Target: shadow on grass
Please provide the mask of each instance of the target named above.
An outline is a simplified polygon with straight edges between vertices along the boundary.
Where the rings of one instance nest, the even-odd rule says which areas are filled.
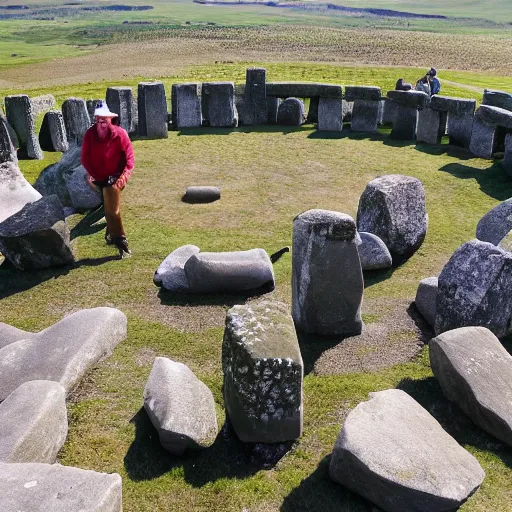
[[[72,240],[78,237],[95,233],[102,230],[106,225],[105,221],[99,224],[97,223],[103,218],[105,214],[103,205],[102,205],[96,209],[89,212],[71,229],[70,234],[70,239]]]
[[[324,352],[343,342],[348,337],[344,336],[331,336],[310,334],[297,330],[296,331],[304,367],[304,375],[306,376],[314,370],[314,366],[316,362]]]
[[[421,314],[417,308],[415,302],[412,302],[408,307],[406,311],[408,315],[414,322],[419,331],[419,339],[423,344],[428,344],[431,339],[435,336],[435,333],[432,325],[431,327]]]
[[[458,146],[447,144],[437,144],[433,145],[421,143],[418,143],[415,149],[420,152],[435,156],[445,155],[462,160],[467,160],[475,158],[473,154],[468,149]]]
[[[491,197],[501,201],[508,199],[512,196],[512,180],[507,177],[499,162],[495,162],[487,169],[481,169],[457,163],[448,164],[440,168],[440,171],[446,172],[460,179],[473,179],[477,181],[482,191]]]
[[[178,134],[180,136],[215,135],[229,135],[233,133],[278,133],[286,135],[286,134],[305,131],[309,131],[314,129],[313,125],[306,124],[301,126],[268,125],[243,126],[231,128],[227,128],[205,127],[181,129]]]
[[[124,459],[125,468],[130,479],[134,481],[152,480],[176,468],[183,468],[185,480],[194,487],[200,487],[223,478],[233,478],[240,479],[249,477],[263,469],[271,469],[292,448],[293,442],[272,444],[252,443],[243,443],[237,437],[227,420],[213,444],[209,448],[194,450],[187,450],[183,456],[170,455],[160,444],[157,431],[153,426],[145,410],[142,407],[130,421],[136,425],[135,438]]]
[[[331,480],[328,473],[330,459],[330,455],[323,458],[315,471],[301,482],[284,500],[280,508],[280,512],[295,512],[299,511],[310,512],[344,511],[349,512],[372,512],[376,510],[374,506],[366,500],[353,493],[343,486]]]
[[[449,401],[445,398],[435,377],[429,377],[424,379],[416,380],[405,378],[398,383],[397,388],[406,392],[431,414],[441,425],[445,431],[455,439],[461,446],[469,445],[481,450],[490,452],[500,458],[505,465],[512,469],[512,451],[504,444],[485,432],[471,421],[455,403]]]

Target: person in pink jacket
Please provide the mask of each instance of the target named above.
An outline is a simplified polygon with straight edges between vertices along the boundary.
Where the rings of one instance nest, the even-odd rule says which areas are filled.
[[[96,123],[86,131],[82,144],[81,161],[89,176],[90,183],[94,186],[100,187],[102,193],[107,227],[105,238],[108,245],[113,244],[118,248],[121,259],[131,255],[123,225],[120,212],[120,199],[121,193],[132,173],[134,165],[134,153],[132,144],[126,131],[122,128],[113,124],[112,120],[118,115],[111,112],[105,102],[100,102],[96,107],[94,114]]]

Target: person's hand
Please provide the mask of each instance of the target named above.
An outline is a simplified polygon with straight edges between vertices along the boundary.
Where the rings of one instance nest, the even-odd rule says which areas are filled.
[[[96,186],[93,182],[93,178],[91,175],[87,174],[86,176],[86,180],[88,184],[91,188],[92,189],[97,192],[98,190],[99,192],[99,187]]]

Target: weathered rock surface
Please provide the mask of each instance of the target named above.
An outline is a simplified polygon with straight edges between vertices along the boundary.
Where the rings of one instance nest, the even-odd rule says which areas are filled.
[[[417,142],[424,142],[428,144],[439,144],[446,131],[447,115],[445,111],[438,111],[431,108],[425,108],[418,112],[418,121],[416,135]]]
[[[42,197],[40,193],[32,187],[24,177],[16,163],[12,162],[5,162],[0,164],[0,224],[9,217],[18,212],[27,204],[38,200]]]
[[[126,316],[120,311],[113,308],[101,307],[76,312],[44,330],[38,333],[27,333],[25,338],[7,345],[0,349],[0,400],[4,399],[23,383],[34,380],[52,380],[58,382],[69,392],[77,385],[85,373],[95,364],[109,356],[117,345],[126,337],[127,321]]]
[[[482,105],[488,105],[498,107],[507,110],[512,111],[512,94],[506,92],[495,90],[488,89],[484,89]]]
[[[318,122],[317,129],[320,131],[341,131],[343,127],[343,122],[342,118],[343,114],[343,102],[341,99],[319,98],[318,115]]]
[[[508,252],[512,252],[512,231],[509,231],[505,237],[499,242],[498,247]]]
[[[359,231],[372,233],[380,237],[389,250],[394,260],[410,257],[422,244],[427,231],[428,217],[426,211],[425,192],[421,181],[412,177],[400,175],[383,175],[369,182],[360,199],[357,216],[357,226]]]
[[[106,102],[111,112],[118,113],[119,125],[129,133],[135,132],[135,122],[136,114],[134,111],[134,101],[132,89],[131,87],[121,86],[116,86],[112,87],[108,87],[106,93]]]
[[[471,240],[458,248],[443,269],[439,277],[435,330],[436,334],[461,327],[472,326],[481,326],[486,327],[499,337],[505,336],[509,330],[512,313],[512,298],[509,293],[512,286],[512,254],[505,251],[487,242],[482,242],[478,240]]]
[[[512,230],[512,199],[507,199],[493,208],[481,218],[477,225],[476,232],[476,236],[479,240],[489,242],[497,246],[503,238]]]
[[[491,125],[483,121],[480,115],[474,115],[469,148],[469,149],[475,156],[486,159],[491,159],[496,149],[497,143],[497,129],[496,125]]]
[[[81,98],[75,98],[74,97],[66,99],[62,104],[62,111],[67,137],[69,142],[81,145],[85,133],[91,125],[91,122],[85,100]]]
[[[27,203],[23,208],[0,223],[0,252],[19,270],[46,268],[71,264],[75,261],[70,244],[70,233],[65,220],[62,205],[56,196],[46,196],[32,203]]]
[[[415,304],[418,310],[430,326],[434,327],[435,323],[438,286],[438,278],[434,276],[426,278],[420,281],[417,291],[415,300]]]
[[[254,442],[275,443],[296,439],[302,435],[303,414],[302,393],[303,371],[303,363],[292,319],[285,304],[273,301],[263,301],[257,304],[236,305],[227,312],[222,351],[222,364],[224,376],[224,399],[227,412],[237,436],[244,442]]]
[[[172,125],[174,130],[185,128],[196,128],[202,125],[201,87],[201,83],[182,83],[182,84],[172,84],[171,102],[172,104]]]
[[[18,162],[16,149],[13,143],[8,125],[7,119],[0,113],[0,164],[7,162],[12,162],[16,163]]]
[[[305,82],[267,82],[266,87],[267,96],[283,98],[293,97],[304,98],[310,98],[315,97],[337,99],[342,98],[342,87],[339,85]]]
[[[356,132],[366,132],[373,133],[377,131],[377,126],[379,115],[380,101],[361,100],[355,100],[353,106],[351,120],[351,131]]]
[[[202,85],[202,109],[204,121],[208,126],[215,127],[236,127],[238,123],[238,115],[235,104],[235,88],[233,82],[204,82]]]
[[[392,109],[392,129],[390,134],[390,138],[396,140],[415,140],[418,121],[418,111],[416,108],[404,106],[400,104],[396,103],[392,107],[388,104],[386,104],[386,110]],[[413,91],[408,91],[404,94],[408,94]]]
[[[439,95],[433,95],[430,100],[430,108],[434,110],[448,112],[457,115],[472,114],[475,112],[476,104],[476,100],[472,99],[465,99]]]
[[[213,395],[206,385],[198,379],[186,365],[163,357],[157,357],[154,363],[144,390],[144,406],[154,426],[158,431],[160,442],[164,448],[174,455],[182,455],[187,448],[207,447],[214,443],[218,430],[215,406]]]
[[[505,349],[497,338],[485,327],[464,327],[443,333],[429,342],[430,364],[445,396],[456,403],[471,419],[476,424],[508,445],[512,445],[512,357]]]
[[[139,135],[155,139],[168,138],[168,122],[167,101],[163,82],[158,81],[153,82],[140,82],[138,85],[138,131]]]
[[[371,233],[359,232],[360,241],[357,244],[362,270],[372,270],[390,268],[392,265],[392,258],[388,249],[382,240],[377,236]]]
[[[170,291],[186,291],[190,289],[184,267],[186,262],[191,256],[200,252],[199,246],[191,245],[185,245],[176,249],[167,256],[159,266],[154,275],[153,279],[155,286],[161,286]]]
[[[273,269],[269,256],[263,249],[253,249],[246,251],[224,252],[202,252],[192,255],[186,262],[184,268],[191,292],[207,293],[227,291],[231,292],[252,290],[267,286],[273,289],[275,285]]]
[[[405,392],[396,389],[370,393],[370,400],[361,403],[348,414],[334,447],[329,470],[332,479],[369,500],[385,511],[392,512],[426,512],[455,510],[477,490],[485,477],[485,473],[476,459],[456,442],[427,411]]]
[[[374,86],[345,86],[345,92],[344,99],[349,102],[354,101],[360,100],[365,101],[381,101],[381,88]]]
[[[42,125],[39,134],[39,141],[41,148],[45,151],[57,151],[66,152],[69,148],[63,115],[60,111],[54,110],[46,113],[43,119]]]
[[[7,324],[0,322],[0,349],[9,344],[19,340],[23,339],[28,335],[25,331],[16,328]]]
[[[221,195],[221,191],[219,187],[211,186],[188,186],[183,197],[183,201],[189,203],[208,203],[213,202],[220,199]]]
[[[52,109],[56,107],[56,102],[55,97],[51,94],[46,94],[31,98],[32,111],[35,118],[37,116],[41,113]]]
[[[489,125],[494,126],[501,126],[508,129],[512,129],[512,112],[508,110],[502,108],[486,105],[481,105],[477,111],[475,115],[482,121]]]
[[[266,69],[262,68],[247,68],[246,73],[246,81],[244,94],[245,112],[245,125],[257,125],[266,123],[267,118],[266,85]]]
[[[304,123],[305,117],[305,110],[303,102],[297,98],[291,97],[286,99],[279,104],[277,115],[277,124],[287,126],[300,126]]]
[[[360,259],[356,243],[356,227],[353,219],[346,214],[332,211],[313,209],[298,215],[293,223],[292,280],[292,317],[298,329],[313,334],[338,335],[350,335],[359,334],[363,327],[361,316],[361,306],[364,287]]]
[[[66,440],[68,429],[67,414],[64,388],[56,382],[41,380],[34,380],[23,384],[10,394],[0,405],[0,462],[13,463],[33,462],[54,463],[58,452]]]
[[[430,101],[428,94],[420,91],[398,91],[395,90],[387,92],[387,97],[399,105],[405,107],[417,109],[421,109],[425,108],[429,105]]]
[[[21,511],[36,512],[122,512],[122,484],[121,477],[117,474],[106,474],[66,466],[35,463],[13,464],[0,464],[0,510],[7,512],[17,512]]]

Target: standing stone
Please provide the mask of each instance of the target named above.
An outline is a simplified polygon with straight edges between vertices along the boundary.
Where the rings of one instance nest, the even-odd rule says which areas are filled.
[[[318,131],[330,131],[337,132],[341,131],[343,127],[342,113],[342,100],[338,99],[320,98],[318,109],[318,123],[317,127]]]
[[[468,148],[470,143],[474,115],[476,104],[476,100],[470,99],[455,98],[446,96],[435,95],[431,98],[430,107],[440,112],[447,113],[448,118],[447,131],[450,138],[450,144]]]
[[[392,129],[390,135],[391,139],[398,140],[413,140],[416,138],[416,134],[418,119],[418,112],[416,109],[397,104],[394,107],[394,113],[392,123]]]
[[[363,326],[361,315],[361,308],[364,286],[360,260],[356,243],[356,227],[353,219],[346,214],[332,211],[313,209],[298,215],[293,223],[292,280],[292,315],[297,328],[303,331],[314,334],[350,336],[361,333]]]
[[[39,114],[56,108],[56,102],[55,97],[51,94],[46,94],[31,98],[32,110],[34,118],[38,116]]]
[[[0,164],[7,162],[11,162],[15,164],[18,162],[16,149],[13,144],[10,135],[6,118],[0,114]]]
[[[5,104],[7,120],[16,133],[21,151],[29,158],[41,160],[43,156],[35,131],[35,122],[34,115],[32,111],[32,105],[27,95],[13,95],[5,97]]]
[[[483,98],[482,104],[492,106],[498,107],[507,110],[512,111],[512,94],[506,92],[495,90],[488,89],[484,89]]]
[[[359,233],[359,240],[356,239],[362,270],[372,270],[390,268],[392,265],[392,258],[388,249],[382,240],[377,236],[371,233],[361,232]]]
[[[43,151],[57,151],[64,152],[68,151],[69,147],[63,116],[61,111],[53,110],[46,113],[43,119],[43,122],[39,134],[39,142]]]
[[[489,433],[512,447],[512,357],[505,349],[497,338],[485,327],[464,327],[443,333],[429,342],[429,353],[432,370],[440,385],[444,395],[450,400],[455,402],[473,422]]]
[[[236,127],[238,123],[238,116],[235,105],[235,88],[233,82],[206,82],[202,84],[202,108],[205,125],[213,127]]]
[[[48,268],[72,264],[75,260],[70,245],[70,233],[66,224],[62,205],[56,196],[46,196],[34,202],[27,203],[23,208],[0,223],[0,252],[19,270]]]
[[[433,110],[432,108],[426,108],[419,111],[416,136],[417,141],[429,144],[438,144],[441,142],[441,138],[445,135],[447,118],[447,113],[442,111]]]
[[[397,104],[390,99],[386,97],[383,101],[382,114],[382,124],[385,125],[391,124],[392,126],[395,121],[395,118],[399,109]]]
[[[367,499],[386,512],[426,512],[456,510],[478,489],[486,474],[476,459],[456,442],[427,411],[405,392],[397,389],[383,391],[369,394],[371,400],[361,403],[349,413],[334,446],[328,474],[335,481]]]
[[[68,141],[76,144],[81,145],[85,133],[91,125],[91,121],[87,109],[86,102],[81,98],[69,98],[62,103],[62,112]]]
[[[380,101],[356,100],[353,106],[351,122],[351,132],[364,132],[375,133],[377,130],[377,126],[379,114]]]
[[[185,263],[191,256],[200,252],[199,247],[190,244],[179,247],[169,254],[159,266],[155,272],[153,279],[154,284],[162,287],[169,291],[185,291],[189,290],[189,286],[186,274],[184,268]]]
[[[155,139],[168,138],[168,120],[167,103],[164,85],[161,81],[154,82],[140,82],[138,85],[138,133],[142,136]]]
[[[308,111],[306,119],[306,122],[311,123],[317,123],[318,121],[319,104],[321,98],[317,96],[310,98]],[[336,99],[340,99],[342,98],[338,98]]]
[[[65,399],[65,390],[60,384],[46,380],[35,380],[24,383],[9,395],[0,405],[0,458],[0,462],[13,463],[33,462],[54,463],[58,452],[66,440],[68,429],[67,413]]]
[[[91,125],[95,122],[95,118],[94,114],[97,105],[102,103],[104,101],[101,99],[90,99],[86,100],[86,105],[90,120]]]
[[[277,125],[294,126],[300,126],[303,124],[305,117],[305,111],[303,102],[297,98],[288,98],[281,102],[278,109],[277,120]]]
[[[506,110],[501,108],[485,105],[481,105],[475,114],[469,150],[475,155],[481,158],[491,159],[496,149],[497,141],[497,127],[503,127],[509,131],[512,130],[512,112]]]
[[[201,83],[184,83],[182,84],[173,84],[171,100],[172,106],[172,123],[173,129],[178,130],[184,128],[194,128],[201,127],[202,123],[201,90]]]
[[[481,326],[486,327],[499,337],[503,337],[508,333],[512,314],[512,298],[509,292],[512,286],[512,254],[505,251],[487,242],[472,240],[460,246],[454,253],[443,269],[439,277],[435,329],[436,334],[461,327],[470,326]]]
[[[420,281],[417,291],[415,301],[416,308],[431,327],[434,327],[435,323],[438,288],[438,277],[429,277]]]
[[[507,176],[512,177],[512,132],[506,134],[505,139],[505,152],[504,157],[502,163],[502,167],[507,175]]]
[[[0,510],[7,512],[29,511],[38,512],[122,512],[122,481],[120,475],[100,473],[66,466],[35,463],[11,464],[0,464]]]
[[[42,197],[40,193],[32,187],[23,175],[16,164],[8,161],[0,164],[0,223],[21,210],[27,203],[31,203],[37,201]]]
[[[267,96],[266,105],[267,103],[267,124],[273,125],[277,125],[277,117],[279,106],[281,101],[280,98]]]
[[[375,234],[382,240],[389,250],[394,260],[402,260],[411,256],[422,244],[426,234],[428,222],[426,210],[425,192],[421,181],[412,177],[400,175],[383,175],[369,182],[360,198],[357,216],[357,224],[358,230]]]
[[[108,87],[106,93],[106,102],[111,112],[118,114],[119,125],[129,133],[134,132],[133,113],[133,109],[134,103],[133,98],[132,87],[116,86],[114,87]]]
[[[257,304],[236,305],[227,312],[222,350],[223,386],[225,407],[231,423],[239,439],[245,442],[278,443],[299,438],[302,434],[303,414],[302,384],[303,380],[303,363],[292,319],[285,304],[272,301],[263,301]]]
[[[479,240],[498,245],[503,238],[512,230],[512,198],[504,201],[493,208],[481,218],[477,225],[476,232],[476,236]]]
[[[247,68],[246,73],[245,96],[246,124],[256,125],[265,124],[267,120],[267,107],[266,84],[266,69],[262,68]]]

